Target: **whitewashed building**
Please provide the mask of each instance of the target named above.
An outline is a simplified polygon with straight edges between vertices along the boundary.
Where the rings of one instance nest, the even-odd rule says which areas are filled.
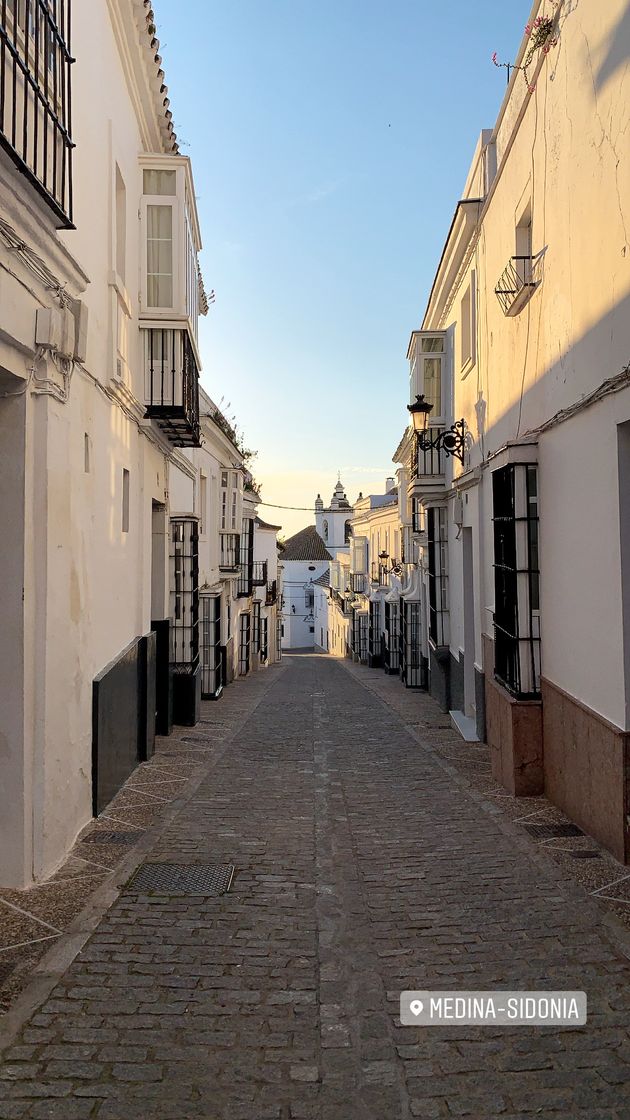
[[[236,492],[237,533],[244,515],[255,516],[256,498],[243,498],[243,459],[199,408],[197,317],[208,309],[198,262],[201,241],[190,160],[178,152],[151,5],[145,0],[93,0],[89,3],[25,4],[7,0],[0,14],[1,77],[0,106],[0,507],[4,529],[0,543],[0,823],[0,884],[23,887],[54,872],[85,822],[104,807],[139,761],[151,754],[156,730],[167,734],[172,720],[195,722],[202,682],[199,648],[200,583],[215,585],[217,539],[210,540],[205,512],[221,489],[220,468],[228,471],[228,489]],[[226,593],[220,644],[229,645]],[[202,449],[212,427],[210,456]]]
[[[316,644],[315,619],[315,582],[329,570],[331,555],[314,525],[310,525],[285,541],[281,549],[279,560],[282,576],[282,649],[314,649]]]
[[[488,738],[495,776],[514,794],[545,793],[622,861],[629,859],[630,627],[630,256],[626,202],[630,195],[630,150],[624,141],[630,121],[630,75],[619,50],[627,29],[627,3],[616,0],[603,6],[587,0],[577,5],[534,3],[529,23],[539,16],[546,30],[539,50],[524,38],[495,126],[482,133],[445,243],[422,322],[409,341],[410,402],[427,431],[405,435],[395,455],[407,484],[408,516],[419,555],[421,639],[429,689],[452,714],[465,737]],[[527,74],[521,69],[531,51]]]

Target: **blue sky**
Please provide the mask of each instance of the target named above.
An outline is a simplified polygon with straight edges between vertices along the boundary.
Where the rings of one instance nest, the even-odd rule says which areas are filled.
[[[216,301],[202,325],[203,383],[217,402],[223,398],[258,457],[254,470],[265,501],[310,507],[318,490],[328,500],[340,469],[351,501],[359,490],[381,492],[405,423],[408,386],[405,354],[410,331],[419,325],[440,253],[480,130],[493,125],[505,89],[505,72],[492,66],[491,54],[510,60],[516,54],[529,13],[527,3],[492,0],[430,4],[420,0],[325,0],[315,5],[296,0],[156,0],[156,17],[174,121],[182,152],[192,157],[204,245],[202,264],[207,289],[216,289]],[[260,512],[292,533],[312,519],[308,514],[262,508]]]

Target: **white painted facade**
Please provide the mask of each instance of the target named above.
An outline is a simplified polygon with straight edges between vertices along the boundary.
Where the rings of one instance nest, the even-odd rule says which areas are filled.
[[[282,594],[283,598],[282,619],[283,632],[282,639],[282,649],[314,649],[316,643],[315,620],[315,594],[314,581],[329,569],[330,560],[285,560],[280,554],[280,563],[282,574]]]
[[[152,641],[155,626],[173,624],[173,524],[178,518],[201,527],[199,564],[203,584],[221,587],[224,609],[222,641],[226,641],[228,583],[218,570],[217,479],[224,466],[236,476],[237,519],[243,515],[243,463],[238,451],[219,431],[200,449],[181,448],[155,412],[146,419],[147,405],[155,405],[163,366],[177,369],[172,384],[163,387],[159,405],[186,415],[173,422],[194,433],[194,413],[182,405],[185,367],[194,391],[198,369],[197,316],[207,308],[196,257],[201,246],[190,161],[178,153],[150,8],[140,0],[93,0],[74,5],[72,35],[73,227],[69,220],[69,192],[36,183],[32,160],[16,164],[0,149],[0,511],[4,528],[0,545],[0,822],[0,884],[22,888],[54,871],[93,812],[93,713],[95,680]],[[130,735],[144,718],[138,697],[127,696]]]
[[[627,3],[616,0],[602,7],[589,0],[581,5],[558,4],[548,52],[538,51],[527,78],[514,70],[495,127],[482,132],[435,277],[424,318],[409,344],[411,404],[420,392],[434,405],[428,421],[431,437],[463,420],[463,460],[442,453],[438,465],[406,434],[394,456],[407,483],[407,520],[414,518],[422,588],[422,645],[431,692],[456,716],[464,733],[489,737],[495,775],[515,793],[542,790],[622,859],[629,859],[627,744],[630,688],[630,577],[627,531],[630,515],[630,315],[630,252],[627,205],[630,194],[630,155],[625,141],[630,115],[630,79],[617,54],[627,27]],[[546,9],[534,3],[529,23]],[[521,64],[529,43],[524,39],[516,63]]]

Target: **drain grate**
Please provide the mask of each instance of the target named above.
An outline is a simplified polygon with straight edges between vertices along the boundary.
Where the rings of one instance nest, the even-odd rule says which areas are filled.
[[[601,858],[600,853],[595,850],[577,850],[570,852],[571,857],[577,859],[590,859]]]
[[[523,826],[530,835],[537,838],[559,838],[583,836],[583,832],[578,826],[569,823],[565,824],[560,823],[556,824],[532,823]]]
[[[166,863],[144,863],[127,886],[127,891],[142,893],[150,892],[171,895],[179,894],[192,895],[222,895],[229,891],[235,870],[233,865],[186,865]]]
[[[143,831],[101,831],[96,831],[81,839],[81,843],[110,844],[132,844],[143,835]]]

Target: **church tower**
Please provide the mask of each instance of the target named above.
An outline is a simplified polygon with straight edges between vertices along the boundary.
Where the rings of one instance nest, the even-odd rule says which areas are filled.
[[[315,502],[315,516],[317,532],[334,559],[341,552],[349,551],[350,521],[354,512],[347,498],[343,484],[338,477],[329,506],[325,508],[319,493]]]

